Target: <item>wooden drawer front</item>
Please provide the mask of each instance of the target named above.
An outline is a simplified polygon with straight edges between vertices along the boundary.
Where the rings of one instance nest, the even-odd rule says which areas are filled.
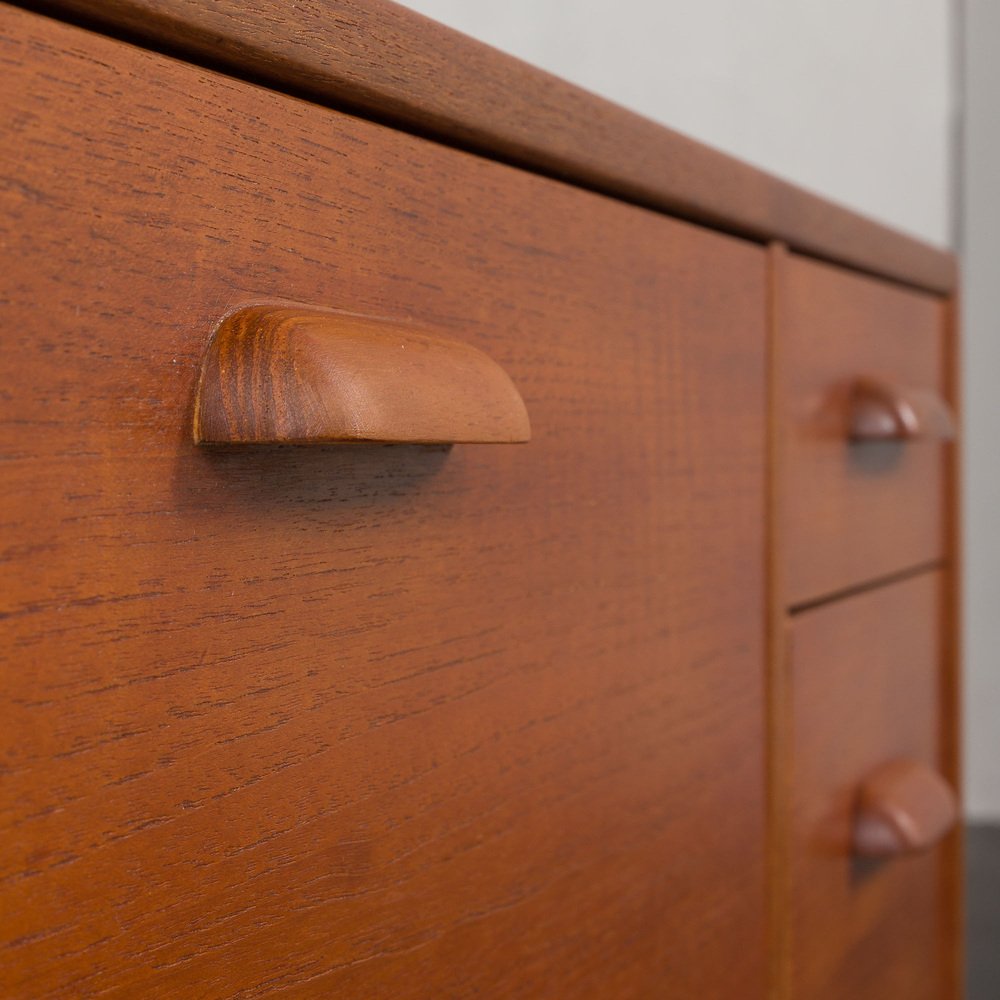
[[[861,858],[852,843],[860,790],[875,770],[890,761],[905,760],[928,766],[938,775],[943,765],[940,704],[942,659],[941,616],[943,574],[930,573],[802,614],[790,627],[790,681],[793,695],[791,872],[792,904],[790,911],[792,997],[811,1000],[902,997],[914,1000],[938,1000],[949,995],[947,955],[952,948],[949,879],[953,834],[927,852],[882,859]]]
[[[783,460],[783,515],[787,594],[793,606],[941,558],[945,550],[943,474],[944,447],[933,437],[907,441],[849,442],[850,394],[860,379],[873,380],[916,400],[943,403],[944,304],[940,299],[791,255],[784,261],[778,317],[778,346],[783,387],[779,417],[787,432]]]
[[[227,996],[762,997],[763,989],[762,546],[765,263],[763,250],[11,9],[0,12],[2,119],[0,229],[8,262],[0,282],[5,347],[0,402],[5,562],[2,889],[2,996]],[[279,298],[411,321],[481,348],[504,367],[524,396],[534,428],[530,445],[199,449],[191,444],[192,403],[199,363],[214,322],[237,303]]]

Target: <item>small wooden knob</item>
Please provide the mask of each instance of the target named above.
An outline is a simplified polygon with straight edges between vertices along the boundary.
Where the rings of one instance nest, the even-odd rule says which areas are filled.
[[[901,759],[888,762],[868,775],[859,792],[853,839],[855,854],[866,857],[886,857],[923,851],[933,846],[955,826],[958,818],[958,806],[955,794],[943,777],[925,763]]]
[[[366,442],[407,443],[516,443],[530,440],[530,425],[524,403],[507,374],[488,356],[470,345],[387,321],[317,309],[279,305],[257,305],[242,308],[223,319],[212,335],[202,366],[193,419],[193,436],[196,444],[236,444]]]
[[[955,435],[955,422],[947,404],[935,391],[919,389],[904,389],[874,378],[859,378],[850,388],[848,410],[848,438],[853,441],[903,441],[922,438],[942,441],[951,440]]]

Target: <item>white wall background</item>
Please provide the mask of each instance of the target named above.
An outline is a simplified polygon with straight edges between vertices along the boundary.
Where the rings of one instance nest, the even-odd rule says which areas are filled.
[[[967,531],[966,734],[967,808],[972,819],[1000,820],[1000,247],[1000,0],[967,0],[962,33],[961,0],[505,0],[408,0],[406,5],[694,137],[931,242],[954,246],[959,227],[965,268]],[[954,155],[958,98],[965,90],[968,108],[961,170]],[[961,220],[954,219],[955,189],[963,189]]]
[[[504,0],[407,0],[405,5],[703,141],[935,243],[946,246],[952,241],[950,136],[952,107],[952,0]]]

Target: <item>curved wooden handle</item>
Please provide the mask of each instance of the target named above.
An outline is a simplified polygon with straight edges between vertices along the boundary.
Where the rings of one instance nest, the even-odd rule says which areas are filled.
[[[215,330],[203,361],[194,412],[193,436],[196,444],[328,443],[333,442],[450,443],[524,442],[530,440],[530,426],[524,403],[507,374],[484,353],[466,344],[422,333],[391,322],[309,308],[278,305],[256,305],[242,308],[225,318]]]
[[[903,389],[877,379],[860,378],[851,386],[849,397],[848,435],[852,441],[902,441],[921,438],[945,441],[955,437],[955,423],[948,405],[938,394],[931,390]]]
[[[910,760],[895,760],[881,766],[869,775],[860,790],[854,829],[854,852],[864,857],[886,857],[917,852],[930,848],[954,827],[958,819],[958,806],[955,794],[945,780],[934,770],[925,764]]]

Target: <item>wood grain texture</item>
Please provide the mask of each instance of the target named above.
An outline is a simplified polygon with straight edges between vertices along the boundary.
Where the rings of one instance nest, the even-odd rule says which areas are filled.
[[[761,998],[764,988],[763,620],[764,254],[760,248],[259,89],[14,9],[0,7],[0,234],[8,264],[0,277],[0,311],[8,340],[0,359],[0,453],[4,461],[2,816],[0,994],[6,997],[601,997]],[[533,417],[529,448],[327,448],[197,449],[189,440],[193,400],[204,343],[218,317],[243,301],[285,298],[413,323],[484,349],[513,377]]]
[[[194,407],[193,438],[196,444],[263,444],[361,442],[422,444],[461,443],[522,443],[530,440],[530,423],[522,399],[506,373],[483,352],[460,341],[429,335],[406,325],[298,305],[263,304],[242,307],[226,316],[213,333],[201,369]]]
[[[880,903],[864,874],[874,862],[849,862],[858,788],[878,765],[860,760],[849,777],[834,763],[817,777],[799,743],[815,739],[829,742],[828,754],[852,754],[880,724],[893,730],[913,708],[914,694],[904,662],[909,646],[892,638],[906,627],[919,631],[909,642],[923,642],[929,629],[940,653],[928,681],[916,666],[917,702],[935,703],[927,721],[908,720],[913,745],[922,738],[936,746],[934,760],[952,789],[960,789],[959,740],[958,515],[956,469],[961,440],[943,450],[941,469],[946,566],[938,575],[938,607],[925,602],[901,624],[884,605],[885,623],[878,614],[864,610],[864,624],[852,624],[850,608],[900,592],[897,585],[789,616],[788,569],[802,562],[795,547],[804,544],[815,554],[808,518],[802,517],[791,534],[789,478],[797,455],[788,412],[788,388],[815,357],[826,371],[837,369],[849,389],[852,367],[830,358],[859,325],[855,355],[867,358],[877,333],[870,315],[883,312],[900,290],[859,279],[831,282],[832,270],[803,265],[816,280],[803,282],[794,256],[779,244],[770,250],[770,300],[769,695],[770,991],[776,1000],[869,995],[859,983],[871,973],[876,996],[910,996],[907,976],[918,982],[930,941],[935,972],[915,995],[958,1000],[962,995],[962,880],[961,836],[952,835],[931,861],[904,862],[905,869],[925,879],[928,863],[937,866],[932,888],[907,883],[905,874],[892,875],[899,893],[887,892]],[[957,324],[953,301],[933,308],[943,310],[940,398],[944,399],[959,424]],[[830,793],[831,810],[816,820],[814,830],[837,831],[838,849],[818,834],[808,844],[800,810],[815,779]],[[880,670],[892,657],[894,676],[878,679],[880,704],[867,704],[864,678],[852,689],[848,671]],[[821,536],[842,530],[841,543],[852,544],[852,530],[867,531],[862,506],[857,521],[832,527],[817,514],[810,528]],[[817,632],[809,647],[820,652],[815,671],[802,661],[799,628]],[[786,334],[795,317],[815,340],[806,351]],[[811,406],[823,398],[825,373],[811,373]],[[936,496],[917,478],[912,503],[937,503]],[[829,439],[850,430],[834,413]],[[921,353],[935,355],[934,338],[921,338]],[[818,687],[826,670],[835,676],[826,690]],[[801,923],[804,905],[813,922],[805,932]],[[842,325],[826,321],[832,303]],[[850,297],[857,296],[858,311],[844,310]],[[818,549],[824,555],[833,548],[833,536]],[[906,752],[897,746],[882,751],[888,757]],[[865,628],[871,631],[871,650],[866,649]],[[885,933],[893,938],[880,957]],[[897,378],[908,369],[891,364]],[[818,791],[815,805],[817,817],[823,805]],[[912,927],[916,932],[907,945],[902,942]],[[821,632],[814,623],[830,616]],[[887,329],[899,329],[899,316]],[[824,920],[828,898],[833,908]]]
[[[860,377],[909,388],[919,394],[945,399],[945,300],[788,254],[781,286],[784,297],[781,313],[782,382],[778,402],[784,434],[783,487],[785,601],[795,606],[944,558],[946,554],[945,467],[948,446],[934,440],[851,442],[848,420],[851,392]]]
[[[45,0],[46,8],[169,50],[352,111],[468,149],[644,205],[759,239],[781,239],[793,248],[936,291],[949,291],[956,281],[953,255],[891,230],[602,99],[386,0],[327,0],[291,6],[278,0],[212,0]]]
[[[937,770],[943,766],[945,730],[940,701],[945,636],[942,631],[945,575],[934,572],[801,614],[792,623],[790,668],[794,677],[793,794],[791,859],[793,895],[790,913],[792,997],[813,1000],[881,1000],[888,997],[934,1000],[950,995],[951,957],[957,948],[950,913],[950,857],[959,837],[953,833],[929,853],[881,862],[854,858],[854,825],[859,791],[873,770],[889,761],[905,757]]]
[[[780,404],[784,379],[783,320],[788,250],[781,242],[768,246],[767,371],[767,488],[766,519],[767,531],[765,556],[767,591],[767,717],[768,829],[767,846],[769,999],[791,1000],[789,903],[791,898],[790,841],[792,722],[792,680],[789,664],[789,625],[785,593],[784,510],[785,415]]]

